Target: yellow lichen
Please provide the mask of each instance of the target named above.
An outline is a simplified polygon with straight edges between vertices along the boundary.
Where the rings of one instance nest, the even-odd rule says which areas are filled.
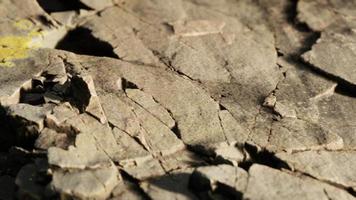
[[[10,67],[14,65],[11,61],[11,60],[18,59],[22,59],[27,57],[27,53],[31,42],[31,38],[29,37],[15,36],[8,36],[4,37],[0,37],[0,65],[8,67]]]
[[[0,66],[9,67],[14,66],[13,60],[19,59],[23,59],[28,57],[28,50],[39,47],[39,45],[34,43],[34,38],[41,36],[41,32],[34,28],[34,26],[32,22],[28,20],[21,20],[14,23],[14,25],[17,29],[26,31],[26,34],[22,36],[4,36],[0,37]]]
[[[34,25],[31,21],[26,19],[21,19],[23,20],[19,20],[14,23],[14,27],[18,28],[20,30],[32,30]]]

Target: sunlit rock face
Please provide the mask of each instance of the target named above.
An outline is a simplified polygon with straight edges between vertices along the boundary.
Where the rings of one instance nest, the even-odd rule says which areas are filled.
[[[356,85],[356,44],[355,1],[339,1],[219,0],[34,0],[19,1],[1,0],[0,5],[0,184],[0,199],[246,199],[252,200],[275,199],[355,199],[356,187],[356,131]]]

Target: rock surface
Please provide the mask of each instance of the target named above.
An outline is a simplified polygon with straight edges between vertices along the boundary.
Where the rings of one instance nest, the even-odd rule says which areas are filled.
[[[2,0],[0,7],[0,199],[250,199],[356,199],[356,185],[356,131],[356,99],[356,43],[356,1],[316,0],[283,1],[273,0],[93,0],[60,1],[30,0],[24,1]]]

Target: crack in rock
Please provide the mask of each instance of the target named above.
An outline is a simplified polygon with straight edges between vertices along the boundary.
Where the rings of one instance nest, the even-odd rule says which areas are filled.
[[[245,0],[241,1],[227,0],[86,0],[58,1],[29,0],[25,1],[1,0],[0,5],[0,133],[0,199],[242,199],[354,199],[356,195],[355,171],[356,129],[354,121],[356,117],[355,40],[355,1],[317,0],[313,1]]]

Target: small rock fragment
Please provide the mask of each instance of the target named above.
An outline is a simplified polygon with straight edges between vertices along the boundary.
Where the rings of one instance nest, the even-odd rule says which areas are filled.
[[[235,167],[236,166],[245,159],[245,156],[243,152],[235,145],[229,145],[225,143],[222,143],[214,149],[216,160],[228,161],[232,163]]]
[[[56,147],[64,149],[68,148],[71,144],[72,142],[70,138],[64,133],[58,133],[52,129],[44,128],[41,132],[39,136],[36,140],[35,145],[36,148],[46,150],[51,147]]]

